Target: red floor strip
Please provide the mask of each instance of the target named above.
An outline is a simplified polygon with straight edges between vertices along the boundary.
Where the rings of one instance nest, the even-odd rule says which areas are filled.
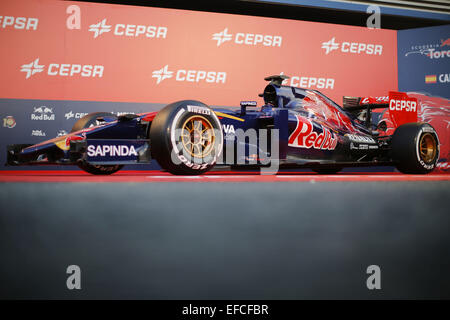
[[[332,181],[450,181],[450,174],[444,174],[434,173],[426,175],[408,175],[390,172],[386,173],[381,172],[373,173],[347,173],[332,175],[321,175],[308,172],[282,172],[275,175],[261,175],[256,172],[213,171],[200,176],[178,176],[172,175],[166,172],[156,171],[125,171],[119,172],[110,176],[95,176],[80,171],[70,170],[64,171],[47,170],[43,171],[0,171],[0,182],[92,182],[96,183],[103,182],[282,182],[323,182]]]

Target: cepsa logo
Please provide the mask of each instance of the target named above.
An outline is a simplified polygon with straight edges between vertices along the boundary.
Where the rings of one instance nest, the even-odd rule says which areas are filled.
[[[389,109],[392,110],[410,112],[416,112],[417,110],[417,101],[415,100],[403,100],[405,99],[399,100],[393,99],[389,101]]]
[[[382,55],[383,46],[379,44],[373,44],[354,42],[347,42],[345,41],[340,44],[336,41],[334,36],[331,40],[322,43],[322,49],[325,49],[325,54],[327,55],[332,51],[340,49],[341,52],[346,53],[357,54],[378,55]]]
[[[212,34],[212,40],[217,41],[217,45],[218,47],[224,43],[232,40],[235,44],[242,45],[260,46],[275,47],[281,47],[282,43],[282,36],[274,35],[268,35],[237,32],[239,33],[233,34],[229,33],[228,28],[225,28],[223,31]]]
[[[39,21],[39,19],[37,18],[19,17],[7,16],[0,16],[0,28],[3,29],[7,29],[28,30],[37,30]]]
[[[209,71],[199,70],[189,70],[181,69],[174,71],[170,71],[168,65],[165,65],[164,67],[158,70],[153,71],[152,78],[156,78],[156,84],[159,84],[166,79],[169,79],[175,77],[175,80],[181,82],[193,82],[197,83],[201,82],[212,83],[225,83],[227,74],[226,72]]]
[[[91,65],[73,64],[69,64],[49,63],[46,74],[50,76],[75,77],[97,77],[102,78],[104,70],[104,65]],[[41,65],[38,58],[33,61],[27,64],[21,65],[20,71],[26,73],[26,79],[28,79],[32,76],[38,73],[45,71],[45,65]]]
[[[64,115],[67,120],[72,119],[70,118],[80,119],[84,116],[88,114],[89,113],[75,113],[72,111],[68,111],[70,112],[65,113],[65,115]]]
[[[295,129],[290,136],[288,141],[288,145],[293,147],[304,148],[308,149],[312,148],[320,150],[334,150],[336,147],[338,139],[330,130],[324,127],[321,127],[321,133],[319,134],[314,131],[314,126],[310,120],[301,116],[297,115],[297,125]]]
[[[284,85],[292,86],[294,87],[312,89],[310,88],[325,89],[334,89],[335,79],[331,78],[320,77],[302,76],[293,76],[288,79],[286,79],[281,83]],[[283,72],[279,73],[283,75]]]
[[[88,31],[93,32],[93,37],[96,38],[105,33],[113,32],[114,36],[136,37],[157,38],[166,38],[167,36],[168,28],[161,26],[142,25],[128,24],[123,24],[107,25],[107,20],[106,18],[95,24],[91,24]]]

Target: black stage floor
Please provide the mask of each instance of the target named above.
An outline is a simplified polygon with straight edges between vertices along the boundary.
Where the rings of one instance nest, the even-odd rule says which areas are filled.
[[[260,183],[237,182],[85,183],[0,183],[0,298],[115,299],[330,299],[450,298],[450,181],[313,182],[282,182]],[[77,264],[81,269],[81,290],[67,290],[66,285],[66,267]],[[378,265],[381,269],[381,290],[368,290],[366,285],[368,265]]]

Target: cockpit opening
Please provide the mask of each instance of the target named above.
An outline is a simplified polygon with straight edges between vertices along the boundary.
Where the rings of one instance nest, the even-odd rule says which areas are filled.
[[[270,104],[274,106],[274,107],[278,107],[277,102],[277,93],[275,87],[269,84],[269,86],[268,84],[264,90],[263,95],[263,96],[265,104]]]

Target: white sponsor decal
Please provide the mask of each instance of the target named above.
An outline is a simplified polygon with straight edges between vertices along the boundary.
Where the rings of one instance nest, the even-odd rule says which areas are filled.
[[[352,134],[345,134],[351,141],[359,143],[375,143],[375,140],[372,138],[367,136],[363,136]]]
[[[255,101],[241,101],[240,104],[242,106],[248,106],[255,107],[257,106],[257,102]]]
[[[95,24],[90,25],[88,30],[94,33],[94,38],[98,37],[104,33],[107,33],[112,31],[115,36],[138,37],[155,38],[167,38],[168,27],[145,25],[123,24],[107,25],[107,20],[106,18]]]
[[[189,112],[198,113],[203,114],[210,115],[211,113],[210,109],[206,108],[206,107],[191,105],[187,105],[187,108]]]
[[[57,137],[64,136],[68,134],[69,133],[65,130],[58,130],[57,133]]]
[[[41,130],[32,130],[31,136],[35,136],[44,137],[46,136],[46,133]]]
[[[110,25],[106,25],[106,18],[99,22],[100,23],[90,25],[88,31],[93,32],[94,32],[94,38],[96,38],[103,33],[112,31],[111,30],[111,26]]]
[[[69,77],[81,75],[83,77],[103,77],[104,66],[100,65],[91,65],[69,64],[61,64],[51,63],[48,68],[48,75],[55,76],[57,75],[62,76],[71,76]]]
[[[378,97],[374,97],[377,102],[387,102],[385,103],[389,102],[389,96],[380,96]],[[370,101],[369,97],[365,97],[365,98],[361,100],[360,104],[368,104]]]
[[[224,131],[226,134],[231,133],[235,133],[235,130],[234,125],[230,125],[224,124],[222,126],[224,130]]]
[[[73,64],[69,64],[49,63],[47,70],[47,75],[52,76],[74,77],[78,76],[85,77],[97,77],[102,78],[104,70],[104,65],[89,65]],[[45,69],[45,65],[39,65],[39,57],[30,63],[22,65],[20,71],[22,72],[26,72],[26,80],[32,76],[37,73],[43,72]]]
[[[445,39],[447,40],[441,39],[439,44],[439,42],[430,44],[414,45],[410,47],[411,50],[405,53],[405,57],[406,56],[417,54],[427,57],[430,59],[450,58],[450,50],[444,47],[450,46],[450,38]]]
[[[22,72],[26,72],[26,79],[30,78],[30,77],[36,73],[42,72],[43,71],[45,66],[43,65],[39,65],[39,58],[38,58],[31,62],[32,63],[22,65],[20,71]]]
[[[233,35],[234,34],[229,33],[228,28],[225,28],[223,31],[212,34],[212,40],[217,41],[217,45],[218,47],[224,43],[232,40],[236,44],[241,45],[264,46],[281,47],[282,43],[282,36],[274,35],[266,35],[249,33],[245,33],[239,32]]]
[[[88,114],[89,113],[73,113],[73,111],[69,111],[71,112],[65,113],[65,118],[68,120],[72,118],[79,119]]]
[[[331,78],[320,77],[302,76],[293,76],[288,79],[286,79],[281,83],[284,85],[292,86],[294,87],[312,89],[310,88],[323,89],[334,89],[335,79]],[[283,75],[283,72],[279,73]]]
[[[449,58],[450,56],[450,50],[441,50],[429,49],[429,53],[426,55],[431,59],[436,59],[445,58]]]
[[[416,112],[417,110],[417,103],[416,101],[402,100],[396,100],[392,99],[389,103],[389,109],[392,110],[401,111],[412,112]]]
[[[114,114],[118,116],[126,114],[136,114],[135,112],[129,111],[120,111],[116,112],[111,112]]]
[[[448,162],[441,162],[437,163],[436,167],[442,170],[446,170],[450,169],[450,163]]]
[[[450,83],[450,73],[443,73],[445,74],[440,74],[438,77],[440,83]]]
[[[235,131],[234,125],[221,124],[224,131],[225,135],[224,139],[227,140],[233,140],[235,137],[236,132]]]
[[[31,120],[42,120],[46,121],[55,120],[55,115],[53,112],[53,108],[50,108],[46,106],[42,106],[38,107],[34,107],[34,109],[32,113],[31,114]]]
[[[213,33],[212,40],[217,41],[217,47],[228,41],[232,41],[237,44],[242,45],[257,46],[276,47],[280,47],[283,40],[283,37],[280,36],[249,33],[245,33],[239,32],[234,35],[228,32],[228,28],[225,28],[222,32]]]
[[[175,73],[175,80],[181,82],[192,82],[221,83],[225,83],[227,74],[226,72],[207,71],[199,70],[190,70],[180,69],[176,71],[169,71],[169,66],[165,65],[162,69],[156,70],[152,72],[152,77],[157,79],[157,84],[161,83],[163,80],[173,78]]]
[[[228,34],[228,28],[225,28],[223,31],[216,33],[213,34],[212,40],[218,41],[217,42],[217,46],[219,46],[224,43],[228,41],[232,40],[232,34]]]
[[[164,67],[159,70],[157,70],[153,71],[152,76],[153,78],[157,78],[157,84],[166,79],[172,78],[173,75],[173,71],[169,71],[168,69],[168,65],[165,65]]]
[[[334,36],[331,40],[322,43],[322,49],[325,49],[325,54],[327,55],[335,50],[339,50],[344,53],[360,54],[375,55],[382,55],[383,45],[377,44],[372,44],[356,42],[349,42],[345,41],[341,43],[337,43]]]
[[[428,126],[424,126],[422,129],[423,132],[430,133],[435,133],[435,131],[432,127]]]
[[[12,28],[22,30],[37,30],[38,26],[39,19],[37,18],[22,17],[4,16],[0,16],[0,28],[4,29],[8,28]]]
[[[96,157],[101,156],[101,157],[108,156],[120,156],[124,157],[129,156],[136,156],[138,155],[133,145],[129,146],[125,145],[89,145],[87,149],[88,156],[92,157]]]

